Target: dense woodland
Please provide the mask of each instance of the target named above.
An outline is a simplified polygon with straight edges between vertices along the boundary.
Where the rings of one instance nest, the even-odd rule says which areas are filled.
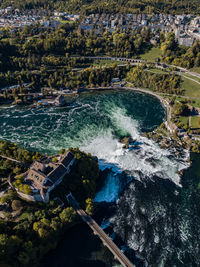
[[[4,31],[3,35],[0,41],[0,88],[17,84],[20,88],[16,88],[11,91],[4,92],[5,97],[9,98],[9,93],[16,97],[27,92],[27,88],[22,84],[29,83],[33,93],[43,88],[57,89],[64,88],[77,88],[91,84],[96,85],[106,84],[111,81],[110,75],[120,75],[120,70],[112,70],[112,74],[108,68],[108,75],[102,74],[103,70],[89,70],[76,72],[77,68],[86,68],[92,65],[92,60],[81,58],[72,58],[71,55],[90,56],[95,56],[104,55],[118,57],[128,57],[126,58],[138,57],[143,53],[151,48],[150,41],[152,35],[148,29],[139,30],[135,32],[124,32],[116,31],[112,33],[105,31],[100,37],[92,33],[86,33],[77,31],[74,26],[66,25],[56,29],[55,31],[45,31],[37,26],[26,27],[14,34]],[[182,66],[188,68],[196,67],[200,66],[200,43],[196,41],[192,48],[179,47],[172,32],[165,36],[161,33],[159,41],[161,46],[162,56],[161,60],[171,64]],[[93,73],[89,79],[89,72]]]
[[[127,77],[126,80],[132,83],[134,87],[139,87],[148,88],[154,91],[171,94],[176,94],[178,95],[182,93],[180,86],[181,84],[181,80],[180,76],[174,74],[170,74],[152,73],[141,67],[135,67],[137,68],[133,68],[127,73]]]
[[[63,232],[71,226],[75,221],[75,211],[70,207],[62,209],[58,207],[51,201],[48,206],[41,203],[35,204],[29,204],[19,199],[13,191],[8,191],[7,198],[5,201],[6,205],[12,206],[7,216],[8,221],[0,220],[0,262],[1,266],[40,266],[40,261],[49,250],[56,248],[57,243]],[[18,215],[18,219],[17,222],[8,218],[13,216],[11,215]]]
[[[22,172],[26,169],[26,164],[30,164],[33,160],[42,158],[41,157],[41,155],[37,152],[31,152],[25,149],[21,148],[16,144],[9,143],[6,141],[0,140],[0,181],[0,185],[5,181],[5,177],[7,177],[12,174],[18,174]],[[15,162],[13,162],[5,158],[2,158],[1,156],[4,156],[13,159],[23,163],[24,164],[19,164]]]
[[[142,12],[147,13],[171,13],[175,14],[182,13],[200,13],[200,0],[190,0],[192,1],[184,0],[129,0],[113,0],[109,1],[105,0],[101,1],[97,0],[55,0],[13,0],[12,5],[17,8],[25,9],[42,8],[49,10],[55,9],[65,11],[85,14],[94,13],[100,13],[104,12],[109,13],[138,13]],[[0,0],[1,7],[5,7],[10,5],[10,0]]]
[[[99,68],[95,69],[88,68],[93,64],[92,60],[81,58],[72,58],[73,55],[80,56],[95,56],[104,55],[116,57],[125,57],[127,58],[138,57],[143,53],[151,49],[150,40],[152,36],[148,29],[139,30],[135,32],[126,32],[116,31],[112,33],[105,31],[99,36],[95,35],[94,32],[88,33],[77,31],[75,26],[65,25],[54,30],[45,31],[37,26],[26,27],[22,30],[17,31],[14,35],[5,30],[0,41],[0,88],[17,84],[20,86],[4,93],[4,97],[17,99],[20,95],[22,96],[29,92],[36,92],[41,91],[45,94],[50,93],[44,88],[53,89],[68,88],[70,89],[83,87],[88,85],[97,86],[108,85],[113,77],[118,76],[123,79],[129,69],[124,69],[114,66],[104,69]],[[192,48],[179,47],[172,32],[165,37],[163,33],[159,33],[160,37],[158,45],[161,45],[162,55],[161,60],[171,64],[182,66],[188,68],[196,67],[200,66],[200,43],[196,41]],[[28,88],[23,84],[28,83]],[[81,71],[76,71],[78,67]],[[169,86],[164,84],[164,88]],[[87,68],[83,71],[80,69]]]
[[[175,39],[175,36],[173,32],[169,32],[171,33],[168,33],[164,39],[164,40],[161,45],[162,55],[162,59],[166,62],[175,65],[181,66],[188,69],[194,67],[199,67],[200,65],[200,42],[196,41],[193,46],[189,48],[183,47],[178,45]]]
[[[112,34],[107,32],[103,32],[102,36],[98,37],[93,33],[89,33],[91,34],[75,31],[74,26],[66,25],[53,31],[45,31],[37,26],[35,27],[26,27],[22,30],[20,30],[13,35],[5,30],[0,41],[0,87],[2,88],[13,85],[17,85],[20,87],[3,91],[2,102],[4,98],[17,101],[19,97],[26,102],[26,98],[25,94],[38,92],[42,91],[43,94],[48,94],[52,92],[52,89],[57,89],[66,88],[70,89],[83,87],[88,85],[97,86],[108,85],[113,77],[119,76],[121,78],[125,78],[125,71],[117,67],[103,69],[87,69],[84,71],[77,71],[77,68],[86,68],[92,65],[92,60],[80,58],[72,58],[71,55],[90,56],[96,56],[101,55],[131,57],[136,56],[145,51],[145,49],[149,49],[149,42],[150,34],[148,30],[139,31],[135,33],[125,33],[117,31]],[[30,86],[24,86],[24,83],[28,83]]]
[[[73,27],[67,26],[63,26],[54,31],[48,32],[43,32],[38,28],[30,27],[18,32],[14,36],[5,32],[4,36],[0,41],[0,71],[4,72],[9,71],[14,71],[23,69],[34,70],[44,66],[54,67],[56,66],[62,68],[69,66],[69,67],[73,67],[73,62],[69,58],[70,55],[91,56],[106,55],[110,56],[129,57],[137,56],[145,51],[149,47],[150,33],[148,29],[140,30],[134,33],[127,32],[127,33],[116,31],[111,34],[107,31],[103,32],[101,38],[92,32],[89,34],[81,32],[75,31]]]

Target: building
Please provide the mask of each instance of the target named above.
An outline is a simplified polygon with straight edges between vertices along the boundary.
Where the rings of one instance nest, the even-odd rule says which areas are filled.
[[[27,172],[23,174],[24,182],[22,183],[29,185],[32,191],[29,195],[23,193],[18,190],[17,191],[20,196],[31,201],[42,201],[46,203],[49,202],[49,197],[50,193],[57,185],[61,183],[63,179],[70,171],[71,166],[74,164],[75,160],[74,156],[70,151],[65,154],[57,157],[57,161],[55,164],[52,160],[52,158],[48,158],[43,161],[36,161],[32,164]]]
[[[194,42],[194,38],[191,38],[190,36],[184,35],[186,36],[180,36],[178,39],[178,44],[181,45],[189,47],[193,47],[192,46]]]

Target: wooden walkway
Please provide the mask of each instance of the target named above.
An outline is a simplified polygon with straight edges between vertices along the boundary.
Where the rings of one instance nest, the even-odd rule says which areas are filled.
[[[79,204],[75,199],[72,194],[70,194],[66,196],[68,201],[70,204],[81,218],[84,222],[88,224],[89,227],[93,230],[94,234],[98,235],[99,237],[102,241],[105,246],[107,246],[114,256],[114,258],[118,260],[124,267],[134,267],[134,266],[121,250],[120,250],[112,240],[102,229],[91,216],[88,215],[85,211],[80,208]]]

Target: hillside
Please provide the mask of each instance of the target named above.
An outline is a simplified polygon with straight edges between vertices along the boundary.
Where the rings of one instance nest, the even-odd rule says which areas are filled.
[[[79,12],[83,14],[102,12],[117,13],[117,12],[124,13],[130,12],[133,13],[139,12],[150,13],[160,13],[158,12],[167,13],[171,13],[175,14],[182,13],[189,13],[200,14],[200,0],[164,0],[113,0],[109,1],[105,0],[101,1],[97,0],[12,0],[12,6],[18,8],[30,9],[35,8],[43,8],[52,10],[55,9],[71,12]],[[10,0],[0,0],[0,7],[5,7],[10,5]]]

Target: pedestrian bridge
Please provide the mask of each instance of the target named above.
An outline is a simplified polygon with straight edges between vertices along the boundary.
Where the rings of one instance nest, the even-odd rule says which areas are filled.
[[[105,246],[111,251],[114,256],[114,258],[118,260],[124,267],[134,267],[134,266],[121,250],[120,250],[112,240],[103,230],[96,222],[92,217],[87,214],[83,209],[81,209],[79,204],[76,200],[71,193],[66,196],[66,197],[69,203],[81,218],[84,222],[88,224],[88,225],[93,231],[95,235],[99,235],[98,236],[102,241]]]

